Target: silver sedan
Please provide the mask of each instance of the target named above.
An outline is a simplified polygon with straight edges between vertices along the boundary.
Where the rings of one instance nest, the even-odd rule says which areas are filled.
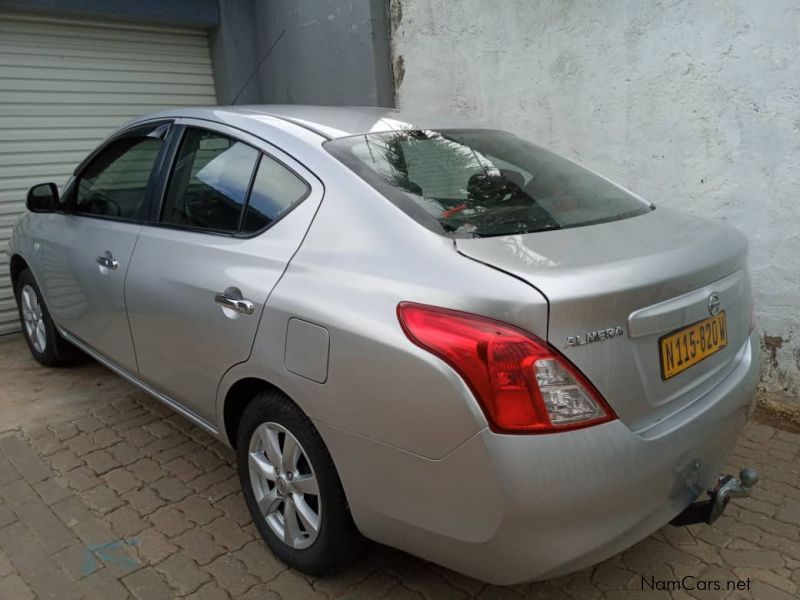
[[[89,354],[235,449],[245,499],[265,542],[281,560],[307,573],[326,574],[343,567],[363,550],[365,538],[391,545],[486,581],[507,584],[550,577],[589,566],[632,545],[667,523],[713,522],[731,498],[747,494],[758,478],[752,470],[720,477],[722,467],[751,410],[760,367],[744,236],[727,226],[656,207],[600,176],[513,134],[442,119],[420,119],[388,109],[285,106],[180,108],[140,118],[122,127],[82,162],[62,190],[48,183],[33,187],[9,248],[11,272],[29,350],[41,364],[56,367]]]

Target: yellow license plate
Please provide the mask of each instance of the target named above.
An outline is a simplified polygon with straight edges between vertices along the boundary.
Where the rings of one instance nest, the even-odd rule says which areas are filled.
[[[724,311],[716,315],[661,337],[659,341],[662,380],[666,380],[682,372],[727,346],[728,335],[726,317]]]

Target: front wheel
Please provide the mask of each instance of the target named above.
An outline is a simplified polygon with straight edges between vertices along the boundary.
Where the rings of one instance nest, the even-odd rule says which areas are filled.
[[[20,320],[28,347],[33,357],[41,364],[47,366],[61,366],[75,363],[86,356],[81,351],[62,337],[58,332],[53,322],[36,281],[30,270],[26,269],[19,274],[15,290]]]
[[[255,523],[266,543],[276,556],[290,566],[309,574],[318,576],[332,573],[345,567],[359,554],[363,541],[353,522],[335,466],[321,438],[311,422],[297,406],[281,393],[270,390],[252,400],[243,414],[238,431],[237,450],[238,470],[246,502]]]

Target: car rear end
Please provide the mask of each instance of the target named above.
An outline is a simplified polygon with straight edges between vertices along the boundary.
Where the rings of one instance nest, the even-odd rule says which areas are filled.
[[[759,374],[758,344],[753,331],[753,302],[746,262],[747,241],[735,229],[654,207],[590,171],[509,134],[471,130],[418,130],[372,134],[334,142],[329,150],[419,223],[453,240],[455,252],[524,282],[548,300],[547,336],[538,337],[519,327],[410,298],[398,306],[398,319],[410,341],[448,364],[466,382],[490,425],[436,465],[440,474],[468,472],[475,482],[475,494],[497,509],[475,517],[494,520],[490,531],[476,522],[482,534],[450,536],[424,530],[408,532],[405,548],[455,569],[504,585],[578,570],[621,551],[666,524],[714,485],[749,415]]]

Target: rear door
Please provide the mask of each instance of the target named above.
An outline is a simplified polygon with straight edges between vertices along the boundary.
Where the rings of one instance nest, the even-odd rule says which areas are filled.
[[[34,245],[39,270],[37,274],[53,318],[65,330],[124,369],[136,373],[136,362],[125,309],[124,288],[127,269],[142,225],[155,170],[165,145],[164,137],[170,125],[159,123],[130,130],[112,139],[83,165],[65,192],[67,209],[64,214],[53,215],[43,226],[41,243]]]
[[[152,220],[143,228],[132,259],[126,287],[126,301],[141,377],[151,386],[204,421],[214,421],[217,386],[226,370],[249,357],[263,306],[303,238],[322,195],[322,187],[312,174],[286,155],[258,138],[224,126],[185,118],[170,160],[171,168]]]

